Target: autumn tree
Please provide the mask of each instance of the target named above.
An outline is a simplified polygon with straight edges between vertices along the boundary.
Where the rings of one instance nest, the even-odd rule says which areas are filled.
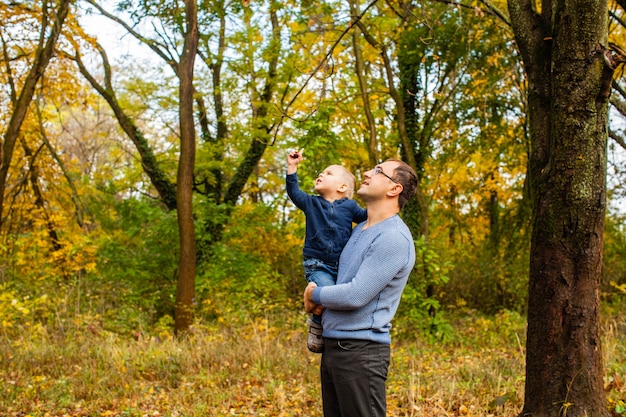
[[[74,20],[68,4],[49,2],[27,6],[16,3],[0,5],[0,11],[4,23],[0,31],[0,41],[2,46],[3,62],[0,72],[0,80],[7,88],[2,99],[5,134],[2,189],[2,236],[4,242],[14,242],[6,247],[7,254],[11,254],[11,247],[18,239],[14,238],[37,229],[47,230],[47,240],[37,242],[50,248],[49,253],[57,259],[56,266],[61,266],[72,240],[67,237],[75,227],[81,228],[85,226],[85,209],[77,185],[76,165],[64,157],[72,152],[62,148],[62,125],[66,119],[70,102],[84,109],[88,107],[92,97],[88,91],[81,90],[84,86],[77,83],[73,66],[57,54],[60,45],[64,45]],[[50,123],[53,114],[58,116],[58,123]],[[67,272],[60,268],[59,273],[67,278]]]
[[[516,293],[520,279],[507,268],[493,268],[493,263],[504,264],[504,259],[513,260],[527,246],[520,248],[527,239],[510,239],[521,246],[503,244],[513,232],[525,233],[526,227],[510,227],[523,212],[521,191],[525,169],[525,146],[523,128],[522,76],[512,44],[506,37],[508,28],[493,16],[496,12],[485,6],[475,7],[458,3],[452,6],[435,2],[370,3],[362,10],[356,2],[350,2],[354,30],[352,48],[355,78],[362,103],[354,117],[361,121],[363,141],[367,146],[370,161],[400,154],[419,174],[419,186],[415,197],[404,210],[404,216],[416,237],[432,250],[445,251],[448,259],[459,259],[456,269],[459,278],[453,285],[470,287],[462,296],[474,306],[480,301],[500,309]],[[442,283],[432,272],[437,269],[426,260],[413,283],[431,282],[426,287],[427,297],[434,297]],[[468,261],[480,267],[471,269],[481,276],[480,283],[467,284]],[[491,253],[481,258],[476,251],[468,250],[468,245],[492,247]],[[448,236],[442,237],[442,223],[446,224]],[[378,109],[384,108],[389,112],[383,115]],[[434,217],[434,227],[430,226],[430,216]]]
[[[180,242],[180,250],[178,280],[176,300],[175,331],[187,331],[193,320],[193,305],[195,289],[196,255],[196,245],[193,206],[193,181],[196,147],[195,126],[193,102],[194,89],[193,84],[194,65],[198,44],[197,5],[195,0],[186,0],[184,13],[185,19],[185,25],[183,49],[180,61],[179,77],[180,81],[179,91],[180,105],[179,113],[180,121],[180,138],[181,146],[178,166],[177,185],[177,208]]]
[[[271,133],[276,124],[276,99],[278,86],[283,89],[281,97],[288,96],[290,74],[295,71],[288,63],[293,51],[282,49],[281,32],[287,19],[281,17],[281,13],[288,14],[292,12],[277,2],[271,1],[264,5],[215,1],[205,3],[198,13],[201,28],[198,32],[197,62],[200,70],[195,73],[192,86],[195,120],[200,132],[198,162],[190,176],[192,189],[196,196],[201,196],[202,209],[196,212],[196,225],[202,231],[197,260],[207,260],[211,245],[218,242],[229,215],[246,191],[247,185],[258,174],[259,164],[266,151],[273,143]],[[164,61],[178,79],[182,79],[182,57],[177,50],[184,32],[181,16],[173,3],[166,5],[147,2],[138,5],[127,1],[118,2],[117,13],[108,11],[98,2],[88,0],[93,8],[125,29],[129,35],[152,50],[156,57]],[[171,208],[171,186],[155,160],[149,144],[122,107],[112,86],[111,68],[108,64],[104,50],[98,48],[104,67],[104,83],[90,75],[78,54],[74,56],[83,73],[111,106],[120,124],[136,146],[142,158],[143,166],[167,207]],[[226,94],[229,90],[242,88],[247,94]],[[233,20],[242,24],[235,29],[228,28],[227,24]],[[241,58],[224,62],[225,54]],[[226,64],[228,71],[228,80],[221,77]],[[258,199],[253,191],[250,198]],[[284,64],[279,70],[282,55]],[[277,82],[279,74],[283,81]]]
[[[169,210],[174,210],[176,206],[176,188],[170,177],[159,162],[152,146],[145,133],[138,125],[136,121],[120,103],[116,89],[113,85],[113,70],[106,51],[98,42],[85,34],[81,30],[78,39],[71,39],[74,49],[73,53],[65,54],[75,61],[81,73],[94,89],[109,105],[120,127],[135,146],[140,158],[142,167],[159,197],[160,202]],[[102,81],[89,70],[83,61],[81,44],[85,42],[92,45],[101,59]]]
[[[28,70],[23,80],[15,80],[13,70],[9,67],[12,57],[7,55],[7,48],[3,49],[5,54],[3,60],[8,67],[7,73],[10,77],[9,84],[12,88],[13,106],[10,110],[11,117],[3,136],[2,150],[0,170],[0,223],[1,225],[7,178],[11,164],[14,150],[23,123],[29,109],[37,86],[54,53],[54,49],[63,27],[64,22],[68,14],[71,2],[70,0],[61,0],[56,4],[50,4],[45,0],[39,3],[40,11],[39,16],[41,20],[39,28],[38,38],[35,43],[32,62],[28,64]],[[26,6],[16,3],[9,7],[21,8]]]
[[[172,195],[171,183],[155,159],[153,151],[141,132],[119,104],[111,84],[111,72],[106,53],[100,46],[96,45],[104,65],[105,84],[101,85],[89,72],[83,63],[78,50],[74,57],[82,73],[111,106],[121,126],[134,143],[142,158],[144,169],[151,179],[162,200],[168,208],[176,207],[178,220],[180,249],[178,263],[175,311],[175,332],[184,332],[190,327],[193,317],[193,303],[195,291],[196,257],[196,245],[193,200],[196,141],[194,106],[194,66],[198,45],[197,4],[195,0],[187,0],[185,4],[184,11],[173,4],[168,6],[163,13],[151,4],[146,3],[142,12],[146,18],[163,18],[163,27],[169,27],[162,35],[171,42],[153,41],[139,33],[119,17],[106,11],[99,3],[90,1],[101,13],[122,26],[133,36],[146,44],[169,65],[179,81],[179,158],[177,166],[176,187],[176,196]],[[121,3],[121,8],[128,8],[133,5]]]
[[[508,0],[508,7],[516,41],[523,60],[528,83],[529,129],[531,141],[529,172],[533,218],[530,259],[525,401],[521,416],[609,416],[605,400],[600,332],[599,285],[603,250],[603,233],[606,199],[606,159],[608,103],[615,64],[607,43],[608,8],[606,0],[590,1],[569,0],[555,1]]]

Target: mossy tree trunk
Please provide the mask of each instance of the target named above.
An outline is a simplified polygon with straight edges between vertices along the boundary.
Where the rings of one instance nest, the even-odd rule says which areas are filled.
[[[511,21],[527,74],[529,95],[529,126],[531,145],[529,173],[533,211],[533,229],[531,245],[525,396],[524,406],[520,416],[544,417],[609,416],[603,386],[603,373],[600,337],[599,288],[603,249],[603,227],[605,214],[606,158],[608,103],[613,67],[610,54],[607,50],[607,0],[582,0],[542,1],[538,11],[533,8],[536,3],[529,0],[508,0]]]

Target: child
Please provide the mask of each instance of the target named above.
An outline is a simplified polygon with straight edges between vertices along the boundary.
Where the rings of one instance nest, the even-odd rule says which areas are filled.
[[[286,187],[288,195],[292,202],[306,214],[306,233],[303,251],[303,265],[307,282],[314,282],[319,286],[334,285],[336,281],[339,256],[351,233],[353,223],[359,223],[366,220],[368,214],[352,199],[356,183],[354,175],[341,165],[329,165],[315,180],[315,190],[318,195],[310,195],[302,191],[298,186],[297,167],[303,159],[303,150],[289,152],[287,164]],[[307,343],[308,349],[316,354],[322,352],[324,344],[322,336],[321,316],[313,314],[307,321],[309,328]]]

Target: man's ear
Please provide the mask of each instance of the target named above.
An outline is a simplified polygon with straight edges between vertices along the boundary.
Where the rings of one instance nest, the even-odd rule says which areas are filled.
[[[392,197],[399,196],[403,190],[403,188],[402,184],[394,183],[394,185],[386,194]]]

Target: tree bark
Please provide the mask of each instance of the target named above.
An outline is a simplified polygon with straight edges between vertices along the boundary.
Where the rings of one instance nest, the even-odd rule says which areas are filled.
[[[178,273],[178,280],[175,310],[175,333],[179,334],[189,329],[193,319],[193,305],[195,293],[196,248],[192,198],[193,194],[193,178],[195,162],[195,132],[193,102],[194,104],[193,69],[198,43],[197,5],[195,0],[185,0],[185,8],[186,30],[184,37],[184,44],[178,74],[180,82],[179,92],[180,98],[180,154],[178,167],[176,200],[180,241],[180,251]]]
[[[531,145],[529,172],[533,225],[531,242],[525,394],[524,406],[520,416],[546,417],[569,416],[608,416],[603,381],[602,357],[600,339],[599,286],[603,249],[603,228],[605,212],[607,123],[608,117],[608,98],[613,67],[607,64],[607,4],[605,0],[542,1],[540,13],[533,10],[533,2],[529,0],[508,0],[511,21],[526,70],[529,92],[529,126]]]

